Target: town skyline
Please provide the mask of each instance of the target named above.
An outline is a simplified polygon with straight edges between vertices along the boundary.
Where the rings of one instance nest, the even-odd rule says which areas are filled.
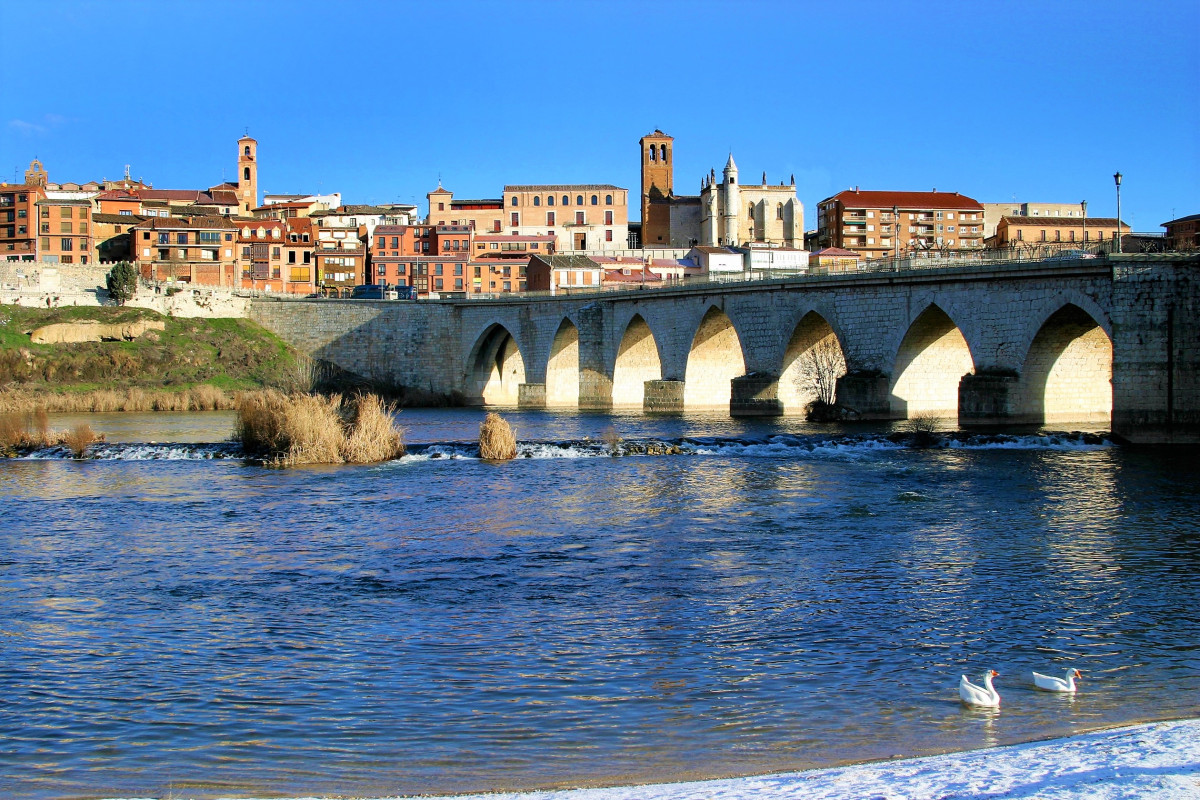
[[[35,10],[8,3],[0,10],[6,29],[55,32],[67,46],[36,87],[6,83],[3,180],[17,181],[31,159],[40,158],[54,182],[117,179],[125,169],[161,188],[202,188],[230,178],[228,141],[248,130],[262,147],[260,185],[262,193],[341,192],[346,203],[417,203],[440,182],[460,197],[497,197],[506,183],[612,183],[635,192],[639,185],[637,139],[656,128],[676,137],[676,192],[692,195],[732,151],[746,180],[788,181],[793,174],[812,229],[816,202],[845,189],[956,191],[984,202],[1089,202],[1089,215],[1116,216],[1115,171],[1123,172],[1122,217],[1136,230],[1157,230],[1162,222],[1197,211],[1200,112],[1194,77],[1200,65],[1184,34],[1200,17],[1193,3],[1061,3],[1049,8],[1017,3],[995,10],[921,17],[867,2],[856,27],[831,12],[764,2],[750,16],[725,3],[655,5],[522,3],[516,7],[540,47],[494,48],[511,28],[488,5],[468,4],[446,11],[362,3],[339,11],[337,21],[362,40],[323,71],[317,62],[287,78],[255,77],[255,68],[214,96],[201,86],[152,90],[157,110],[148,116],[105,118],[130,90],[125,81],[86,81],[90,43],[121,30],[147,43],[138,53],[155,64],[195,42],[213,65],[246,58],[284,66],[329,36],[305,14],[280,15],[281,5],[179,4],[165,17],[152,3],[51,2]],[[208,25],[227,16],[258,37],[250,52],[222,39],[199,41]],[[1066,92],[1076,78],[1094,89],[1085,101]],[[1036,11],[1037,27],[1019,31],[1013,20]],[[179,41],[168,47],[156,32],[165,20]],[[416,36],[433,29],[454,32],[450,51],[442,37]],[[913,43],[938,40],[938,49]]]

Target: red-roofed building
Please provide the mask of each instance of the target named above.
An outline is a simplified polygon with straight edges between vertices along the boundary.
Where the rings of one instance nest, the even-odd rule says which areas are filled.
[[[224,217],[163,218],[152,217],[133,226],[129,231],[131,256],[142,277],[148,280],[172,280],[199,284],[232,287],[237,286],[238,247],[237,243],[238,225]]]
[[[858,253],[837,247],[828,247],[809,253],[809,271],[813,273],[831,273],[847,271],[852,271],[858,268],[862,258]]]
[[[818,223],[816,242],[818,248],[836,247],[855,251],[866,258],[880,258],[926,251],[979,250],[983,248],[984,228],[984,210],[982,204],[957,192],[863,191],[856,189],[841,192],[817,203]]]

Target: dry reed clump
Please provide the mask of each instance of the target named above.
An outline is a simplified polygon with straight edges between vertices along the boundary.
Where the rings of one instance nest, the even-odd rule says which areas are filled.
[[[122,390],[102,389],[76,393],[60,393],[9,388],[0,390],[0,413],[16,412],[27,413],[40,408],[55,413],[105,412],[197,411],[235,409],[234,398],[219,388],[203,383],[191,389],[176,391],[150,391],[137,387]]]
[[[499,414],[489,411],[480,427],[480,437],[479,446],[481,459],[499,461],[510,460],[516,457],[517,451],[516,439],[510,426]]]
[[[100,439],[88,423],[82,423],[76,425],[62,436],[62,443],[71,450],[76,459],[86,457],[88,447]]]
[[[609,425],[601,432],[600,437],[612,455],[617,455],[621,444],[622,440],[614,425]]]
[[[276,390],[240,394],[237,403],[238,419],[236,436],[248,452],[260,457],[270,466],[282,467],[306,464],[369,463],[391,459],[404,453],[402,434],[396,427],[389,408],[376,396],[364,395],[345,403],[340,395],[328,397],[303,394],[286,395]]]

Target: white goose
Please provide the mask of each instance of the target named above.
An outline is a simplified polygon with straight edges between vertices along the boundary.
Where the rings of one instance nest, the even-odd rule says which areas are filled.
[[[1057,678],[1041,674],[1037,672],[1032,672],[1034,683],[1038,689],[1053,692],[1072,693],[1076,692],[1075,678],[1083,678],[1078,669],[1068,669],[1065,679]]]
[[[998,677],[999,673],[994,670],[989,670],[983,674],[983,687],[972,684],[965,675],[961,676],[959,687],[960,697],[963,703],[974,706],[996,708],[1000,707],[1000,696],[993,686],[992,681],[994,677]]]

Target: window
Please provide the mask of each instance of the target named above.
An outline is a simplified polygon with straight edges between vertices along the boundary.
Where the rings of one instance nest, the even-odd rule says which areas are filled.
[[[556,224],[555,221],[555,212],[548,212],[547,215],[547,223],[546,221],[547,226],[552,227]]]
[[[569,205],[569,196],[567,195],[563,195],[562,198],[562,205],[565,206]]]
[[[596,195],[592,195],[591,198],[591,205],[596,206],[594,205],[598,205],[598,196]]]
[[[440,211],[445,211],[444,202],[439,202],[438,205],[438,210]]]
[[[436,263],[434,266],[434,275],[443,275],[443,263]]]
[[[64,219],[71,219],[73,216],[73,208],[68,206],[60,207],[60,217]]]
[[[1045,229],[1041,229],[1040,234],[1041,241],[1046,241],[1046,231]]]
[[[576,205],[582,206],[584,203],[583,196],[581,195],[577,195],[576,200]]]
[[[434,282],[435,285],[434,288],[437,292],[443,290],[443,279],[437,278]]]
[[[554,206],[555,204],[555,198],[552,194],[547,197],[547,205],[550,206]]]
[[[1057,242],[1061,241],[1061,230],[1055,230],[1055,241]]]
[[[783,220],[784,218],[783,211],[783,207],[782,203],[777,204],[777,220]],[[870,212],[867,213],[870,215]]]
[[[250,181],[251,177],[250,176],[250,167],[244,167],[243,172],[243,181]]]
[[[501,232],[502,225],[502,221],[498,219],[493,221],[493,232],[497,233]]]
[[[454,275],[459,276],[463,276],[463,264],[460,262],[454,264]]]
[[[605,210],[605,225],[613,225],[613,212],[610,210]]]
[[[613,233],[611,229],[605,231],[605,239],[609,242],[613,241]]]
[[[281,249],[278,247],[273,247],[272,250],[272,259],[276,259],[280,258],[281,253]]]
[[[648,152],[649,159],[652,163],[657,161],[657,149],[655,145],[651,145]]]
[[[27,218],[27,209],[19,209],[17,212],[17,217],[23,219]]]
[[[667,146],[664,144],[660,146],[660,151],[661,161],[666,164],[667,160]]]
[[[185,232],[181,232],[176,234],[176,240],[177,244],[188,244],[188,234]]]
[[[515,208],[518,204],[518,198],[514,195],[511,199],[511,206]]]
[[[74,249],[74,243],[73,239],[67,238],[63,238],[60,243],[61,245],[60,249],[63,251],[70,251]]]
[[[541,200],[539,196],[534,196],[533,200],[533,204],[536,208],[536,206],[540,206],[540,202]]]
[[[1017,233],[1017,240],[1022,242],[1023,238],[1023,230],[1018,228]]]
[[[511,225],[515,227],[519,225],[519,212],[512,212],[511,217]]]
[[[463,280],[461,277],[455,279],[455,291],[462,291],[464,287],[463,286]]]
[[[605,204],[608,205],[612,205],[613,203],[613,198],[611,194],[605,196]]]
[[[585,217],[584,212],[580,211],[581,212],[576,212],[575,220],[576,225],[581,225],[585,224]]]
[[[245,144],[244,149],[244,155],[246,156],[250,156],[250,146]]]
[[[60,222],[60,233],[73,233],[73,224],[70,222]]]

